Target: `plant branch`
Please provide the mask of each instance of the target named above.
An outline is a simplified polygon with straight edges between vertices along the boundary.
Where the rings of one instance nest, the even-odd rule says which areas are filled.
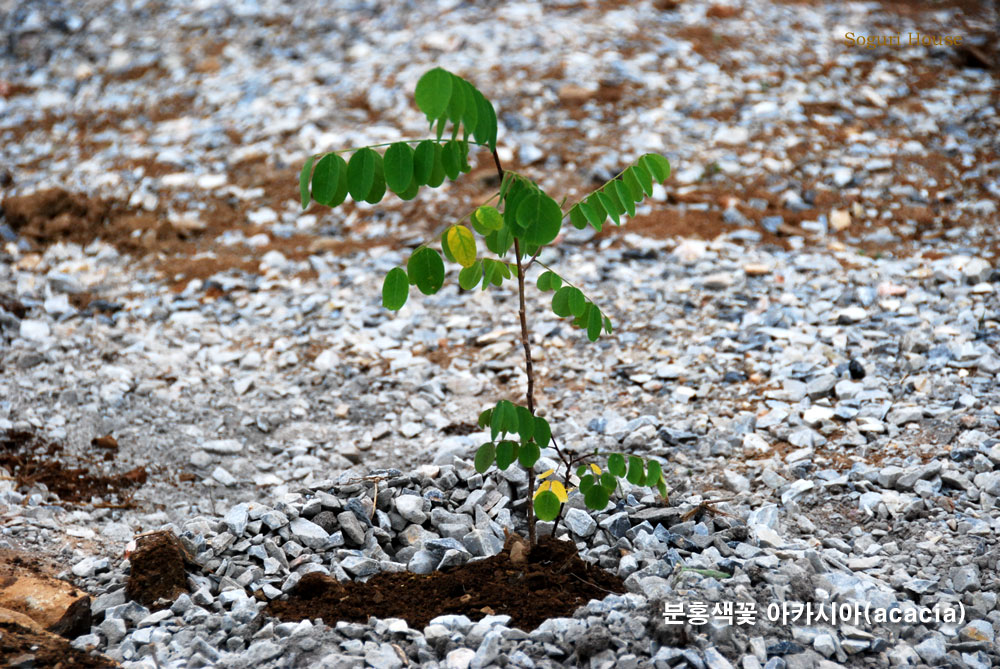
[[[526,397],[527,407],[532,416],[535,412],[534,401],[534,377],[526,313],[524,283],[525,271],[522,265],[519,242],[515,236],[514,243],[514,249],[517,262],[518,295],[519,299],[519,316],[521,332],[521,340],[525,355],[525,364],[527,375],[527,384]],[[529,532],[529,546],[536,546],[535,518],[532,507],[535,478],[534,468],[530,467],[527,472],[528,480],[526,512]],[[504,177],[504,171],[495,148],[492,153],[499,177],[502,184]]]

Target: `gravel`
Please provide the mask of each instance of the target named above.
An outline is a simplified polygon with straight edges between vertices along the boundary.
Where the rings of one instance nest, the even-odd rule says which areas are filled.
[[[200,276],[165,247],[145,258],[102,241],[36,246],[0,217],[0,430],[32,430],[93,461],[92,438],[114,434],[116,468],[147,467],[151,478],[125,508],[68,504],[40,485],[24,491],[2,476],[0,545],[45,552],[66,565],[66,576],[92,595],[93,628],[73,641],[134,667],[569,666],[819,667],[913,665],[997,666],[1000,454],[996,223],[1000,165],[995,158],[995,74],[954,64],[948,49],[852,50],[830,40],[830,25],[858,27],[888,17],[877,5],[809,6],[747,2],[736,19],[698,2],[613,7],[424,3],[403,7],[330,3],[217,2],[194,12],[175,0],[135,7],[95,0],[84,11],[67,2],[9,2],[0,20],[9,39],[0,49],[0,131],[10,195],[56,186],[115,202],[187,231],[182,253],[218,263]],[[498,106],[502,160],[571,198],[645,151],[665,151],[677,172],[618,234],[567,231],[563,244],[539,257],[585,290],[615,322],[615,334],[593,346],[530,298],[538,398],[560,441],[578,452],[624,450],[660,460],[670,486],[669,504],[629,484],[607,509],[594,513],[573,492],[557,531],[591,561],[622,576],[628,588],[525,633],[499,617],[442,616],[420,631],[399,620],[283,623],[259,612],[311,571],[360,580],[385,570],[424,573],[498,553],[506,528],[523,532],[524,472],[476,475],[471,457],[487,435],[473,424],[480,410],[525,383],[510,290],[459,295],[453,284],[393,315],[379,307],[381,278],[444,220],[477,199],[490,164],[485,158],[466,186],[420,196],[417,203],[298,212],[296,168],[313,151],[421,135],[425,122],[409,101],[415,77],[440,61],[477,84]],[[133,535],[160,528],[175,530],[203,570],[169,609],[153,612],[123,596]],[[941,614],[909,621],[790,619],[805,606]],[[952,26],[958,9],[890,18],[900,31]],[[726,621],[725,602],[755,605],[753,625]],[[238,212],[235,225],[215,226],[222,205]],[[761,41],[774,25],[794,24],[794,33]],[[681,623],[667,624],[664,605],[684,607]],[[692,613],[709,606],[704,625]]]

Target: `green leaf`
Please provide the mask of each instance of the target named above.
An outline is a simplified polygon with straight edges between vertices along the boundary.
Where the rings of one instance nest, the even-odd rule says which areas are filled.
[[[540,457],[540,450],[537,444],[531,442],[521,445],[518,454],[518,460],[521,465],[526,468],[530,468],[533,467]]]
[[[646,167],[645,168],[641,162],[632,166],[630,169],[635,177],[640,186],[642,191],[648,196],[653,195],[653,182],[651,174]]]
[[[599,485],[593,485],[588,491],[584,493],[584,500],[587,507],[593,510],[603,510],[608,504],[610,496],[606,489]]]
[[[534,190],[521,179],[517,178],[512,181],[504,200],[504,207],[503,218],[505,226],[519,235],[523,232],[523,228],[517,218],[517,212],[520,205]]]
[[[423,247],[416,250],[411,256],[407,264],[407,270],[410,281],[414,283],[423,294],[428,295],[436,293],[443,285],[445,271],[443,262],[438,252],[427,247]]]
[[[467,139],[469,135],[475,131],[478,121],[479,106],[476,97],[476,90],[470,83],[463,79],[459,79],[464,89],[465,102],[462,120],[464,138]]]
[[[571,286],[568,296],[568,302],[570,313],[574,316],[578,317],[583,315],[588,303],[583,293],[577,288]]]
[[[603,321],[604,329],[605,333],[610,334],[612,333],[612,324],[609,318],[604,317]]]
[[[593,342],[599,338],[602,326],[602,320],[601,313],[598,307],[591,303],[587,318],[587,327],[588,339]]]
[[[657,483],[657,489],[661,496],[665,499],[668,497],[668,491],[666,486],[666,482],[662,479]]]
[[[535,442],[539,448],[547,448],[551,440],[551,427],[545,418],[538,416],[534,416],[534,432],[533,437]]]
[[[610,472],[617,477],[624,477],[626,474],[626,466],[624,456],[618,453],[614,453],[609,456],[607,464],[608,470]]]
[[[614,202],[603,190],[594,194],[597,200],[616,225],[620,225],[620,221],[618,209]]]
[[[556,494],[550,490],[545,490],[538,494],[533,501],[535,514],[540,520],[547,521],[552,521],[558,516],[561,504]]]
[[[413,179],[414,169],[414,151],[407,143],[398,142],[387,147],[383,160],[385,180],[388,188],[397,194],[405,192],[409,187]]]
[[[517,430],[522,442],[528,442],[533,436],[535,428],[535,421],[533,416],[527,408],[522,406],[516,406],[518,424],[517,425]]]
[[[491,423],[491,429],[494,439],[501,433],[505,433],[512,434],[517,432],[518,426],[518,418],[516,408],[510,401],[504,400],[500,400],[493,411]]]
[[[500,230],[503,226],[503,218],[499,211],[494,207],[487,205],[479,207],[473,212],[472,217],[474,225],[478,224],[480,233],[485,236],[491,232]]]
[[[437,143],[431,140],[424,140],[417,145],[413,158],[413,172],[414,181],[420,185],[428,185],[434,168]]]
[[[336,154],[325,154],[317,163],[312,178],[312,198],[321,205],[329,206],[337,189],[339,177],[339,165]],[[300,176],[300,188],[301,186],[301,174]]]
[[[580,203],[572,207],[569,212],[570,221],[573,226],[578,229],[584,229],[588,224],[587,218],[583,212],[581,207],[582,203]]]
[[[473,290],[483,278],[482,261],[476,260],[472,265],[461,270],[459,276],[459,284],[462,289],[467,290]]]
[[[671,175],[671,167],[669,161],[664,157],[658,154],[653,153],[649,153],[642,156],[638,162],[649,171],[653,178],[662,184]]]
[[[610,494],[614,491],[618,484],[618,480],[616,476],[607,471],[601,474],[600,479],[600,485]]]
[[[442,148],[441,161],[445,174],[450,180],[454,180],[461,172],[462,163],[461,148],[461,143],[457,141],[453,140],[445,143]]]
[[[579,489],[581,493],[585,495],[595,484],[594,476],[588,473],[581,476],[581,473],[586,471],[586,467],[581,466],[578,470],[578,476],[580,476]]]
[[[686,567],[681,567],[681,572],[692,572],[700,575],[718,580],[724,580],[732,577],[732,574],[731,574],[717,570]]]
[[[308,207],[310,200],[310,178],[315,156],[309,156],[302,168],[299,181],[302,210],[304,210]]]
[[[432,141],[433,161],[431,171],[426,183],[430,187],[435,188],[441,185],[444,181],[446,176],[442,160],[443,152],[442,146],[438,143]]]
[[[636,174],[636,166],[630,166],[623,172],[621,179],[624,184],[627,188],[630,197],[633,202],[638,202],[644,199],[645,194]]]
[[[359,150],[353,155],[348,163],[347,178],[349,194],[357,202],[365,201],[375,184],[376,160],[380,158],[376,152],[370,148],[366,147]]]
[[[497,446],[496,453],[496,462],[499,469],[505,470],[516,460],[518,449],[518,443],[511,441],[503,441]]]
[[[384,196],[386,191],[386,184],[384,176],[384,166],[382,156],[375,151],[375,170],[373,184],[369,192],[364,201],[373,204],[379,203]]]
[[[473,233],[468,228],[463,225],[454,225],[449,228],[446,234],[449,246],[456,261],[464,267],[470,267],[475,263],[477,252],[475,239]]]
[[[446,260],[453,263],[457,261],[450,247],[448,239],[448,229],[447,229],[441,233],[441,239],[442,251]]]
[[[592,226],[599,232],[602,230],[604,221],[607,219],[607,211],[596,193],[590,195],[585,202],[593,212],[593,215],[588,214],[588,210],[584,208],[584,213],[588,216],[588,220]]]
[[[423,75],[418,82],[415,91],[415,99],[418,106],[427,116],[428,121],[432,122],[442,116],[448,108],[453,88],[453,75],[442,68],[434,68]]]
[[[660,463],[654,460],[647,460],[647,472],[646,485],[651,486],[657,485],[662,480],[662,473]]]
[[[480,91],[476,90],[477,118],[476,127],[473,133],[476,141],[488,145],[491,150],[495,150],[496,146],[497,132],[497,120],[496,113],[492,105]]]
[[[390,310],[397,311],[404,305],[408,297],[409,289],[409,281],[406,271],[398,267],[389,271],[384,280],[382,291],[382,296],[383,306]]]
[[[492,409],[487,409],[480,413],[477,423],[478,427],[483,428],[487,427],[490,423],[492,414]]]
[[[452,89],[447,111],[447,116],[453,125],[456,132],[461,123],[466,104],[466,92],[463,85],[464,81],[456,75],[452,75]],[[475,104],[474,100],[469,100],[468,104]]]
[[[502,258],[508,252],[513,243],[514,238],[509,228],[505,227],[500,230],[492,233],[486,237],[486,245],[489,250]]]
[[[557,316],[564,317],[570,316],[572,312],[570,306],[570,295],[574,292],[579,290],[571,286],[564,286],[556,291],[552,299],[552,310]]]
[[[517,205],[516,219],[519,226],[523,229],[523,234],[519,236],[529,243],[541,246],[551,243],[559,234],[563,215],[559,205],[550,197],[539,190],[527,197]]]
[[[635,216],[635,205],[628,187],[622,180],[615,180],[613,183],[619,199],[625,210],[631,218]]]
[[[643,463],[642,459],[636,456],[629,456],[629,469],[626,477],[628,481],[634,485],[640,485],[643,478],[644,478],[643,467]]]
[[[562,280],[558,275],[551,271],[544,271],[538,278],[536,284],[539,290],[545,291],[558,290],[562,284]]]
[[[475,455],[474,464],[476,471],[481,474],[485,473],[493,463],[496,456],[496,448],[492,442],[487,442],[480,446]]]
[[[415,198],[419,191],[420,186],[415,179],[412,179],[409,186],[403,191],[396,194],[401,199],[405,201],[411,200]],[[346,191],[346,183],[345,185],[345,193]]]

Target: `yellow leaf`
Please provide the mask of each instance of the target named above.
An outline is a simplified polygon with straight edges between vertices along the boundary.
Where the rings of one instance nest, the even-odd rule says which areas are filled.
[[[470,267],[475,263],[476,257],[476,243],[473,234],[468,228],[463,225],[455,225],[447,230],[447,243],[456,261],[460,263],[463,267]]]
[[[539,486],[533,496],[533,499],[537,497],[541,492],[548,490],[552,487],[552,481],[545,481]]]
[[[593,471],[596,476],[600,476],[602,472],[601,468],[597,465],[592,463],[590,465],[591,470]]]
[[[568,499],[568,495],[564,486],[561,482],[557,481],[547,482],[551,484],[551,489],[562,503],[566,503]]]
[[[539,480],[542,480],[546,478],[551,475],[554,471],[554,469],[550,469],[537,476]]]

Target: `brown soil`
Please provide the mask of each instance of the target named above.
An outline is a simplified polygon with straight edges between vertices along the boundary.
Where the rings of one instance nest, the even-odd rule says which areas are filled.
[[[128,598],[136,601],[153,610],[164,608],[181,594],[188,591],[187,578],[187,568],[194,565],[193,559],[175,535],[169,531],[158,531],[137,538],[137,549],[130,554],[130,573],[126,586],[126,594]]]
[[[95,473],[81,463],[69,464],[63,446],[46,440],[33,432],[8,430],[0,438],[0,468],[6,469],[14,479],[18,489],[27,490],[38,484],[43,484],[65,502],[89,503],[95,498],[102,499],[105,505],[116,506],[128,503],[135,490],[147,481],[147,472],[142,466],[121,474]],[[120,504],[109,504],[114,499]],[[108,455],[114,456],[109,450]]]
[[[290,621],[321,618],[328,624],[339,620],[367,623],[369,616],[404,618],[412,628],[421,629],[437,616],[448,614],[463,614],[476,621],[486,615],[501,614],[511,615],[511,625],[529,632],[548,618],[572,615],[575,610],[590,600],[625,591],[621,580],[607,572],[580,559],[573,544],[545,537],[522,564],[513,562],[508,552],[445,571],[422,575],[405,572],[378,574],[366,582],[341,582],[315,571],[305,575],[286,600],[271,602],[266,610],[272,615]]]
[[[0,609],[0,666],[11,667],[45,667],[53,669],[63,669],[86,668],[103,669],[120,666],[109,658],[94,652],[87,652],[75,649],[71,646],[69,641],[55,634],[50,633],[32,623],[28,618]]]

